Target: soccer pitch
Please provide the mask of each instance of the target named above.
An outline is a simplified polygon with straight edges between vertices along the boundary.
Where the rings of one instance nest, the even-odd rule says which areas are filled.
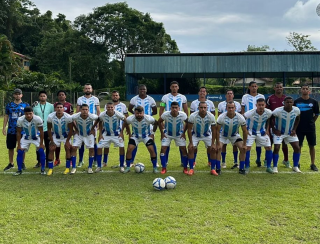
[[[183,175],[178,148],[172,145],[169,159],[168,172],[165,176],[153,173],[149,155],[144,145],[140,144],[135,162],[144,162],[147,171],[139,175],[133,171],[125,175],[110,167],[118,164],[118,149],[110,148],[108,167],[102,172],[90,175],[85,172],[88,162],[88,150],[85,151],[85,165],[74,175],[63,175],[65,164],[63,159],[60,166],[54,168],[54,173],[51,177],[40,175],[40,170],[31,168],[36,164],[34,145],[26,156],[27,170],[19,177],[11,176],[16,169],[3,173],[3,169],[8,163],[8,156],[4,136],[0,136],[0,146],[2,154],[0,179],[1,198],[0,243],[320,243],[319,213],[320,177],[319,173],[311,171],[309,167],[310,162],[307,144],[303,147],[300,163],[303,174],[294,173],[281,164],[283,157],[280,150],[279,173],[271,175],[265,172],[265,168],[257,168],[255,162],[255,153],[252,149],[250,173],[246,176],[238,174],[238,170],[230,170],[233,163],[232,147],[228,144],[227,153],[227,169],[222,169],[222,175],[213,177],[207,164],[207,158],[203,143],[199,148],[194,176]],[[171,174],[177,181],[177,189],[157,191],[152,188],[152,180],[157,177],[165,178]],[[160,146],[160,134],[157,130],[156,141],[159,154]],[[289,145],[290,162],[292,166],[292,151]],[[316,148],[319,148],[319,125],[317,131],[318,139]],[[320,166],[317,159],[320,156],[316,153],[316,164]],[[65,158],[61,151],[61,159]]]

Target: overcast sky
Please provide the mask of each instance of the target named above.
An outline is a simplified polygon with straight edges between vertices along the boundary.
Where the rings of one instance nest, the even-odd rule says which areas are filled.
[[[280,51],[293,49],[287,43],[285,38],[291,32],[296,32],[308,35],[314,46],[320,51],[320,18],[316,13],[316,8],[320,0],[231,0],[127,0],[128,6],[144,13],[149,12],[154,21],[163,23],[167,33],[176,41],[181,52],[187,53],[208,52],[227,52],[242,51],[246,49],[249,44],[257,46],[268,45],[272,49]],[[57,0],[53,1],[43,0],[32,0],[40,10],[42,14],[51,9],[55,17],[59,13],[66,15],[68,20],[74,20],[78,15],[91,13],[95,7],[103,6],[107,2],[100,0]],[[115,3],[120,1],[109,1],[109,3]]]

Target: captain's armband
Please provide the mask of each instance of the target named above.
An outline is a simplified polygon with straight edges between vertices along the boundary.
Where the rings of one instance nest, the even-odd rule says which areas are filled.
[[[160,104],[161,107],[166,107],[166,103],[162,102]]]

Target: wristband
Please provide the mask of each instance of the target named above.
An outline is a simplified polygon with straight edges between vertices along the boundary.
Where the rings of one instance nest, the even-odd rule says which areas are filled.
[[[161,107],[165,107],[166,105],[166,103],[162,102],[160,104]]]

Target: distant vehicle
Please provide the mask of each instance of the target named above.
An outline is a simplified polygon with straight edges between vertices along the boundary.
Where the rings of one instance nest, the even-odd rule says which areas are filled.
[[[109,92],[100,92],[97,97],[98,97],[99,101],[106,100],[107,100],[109,96]]]

